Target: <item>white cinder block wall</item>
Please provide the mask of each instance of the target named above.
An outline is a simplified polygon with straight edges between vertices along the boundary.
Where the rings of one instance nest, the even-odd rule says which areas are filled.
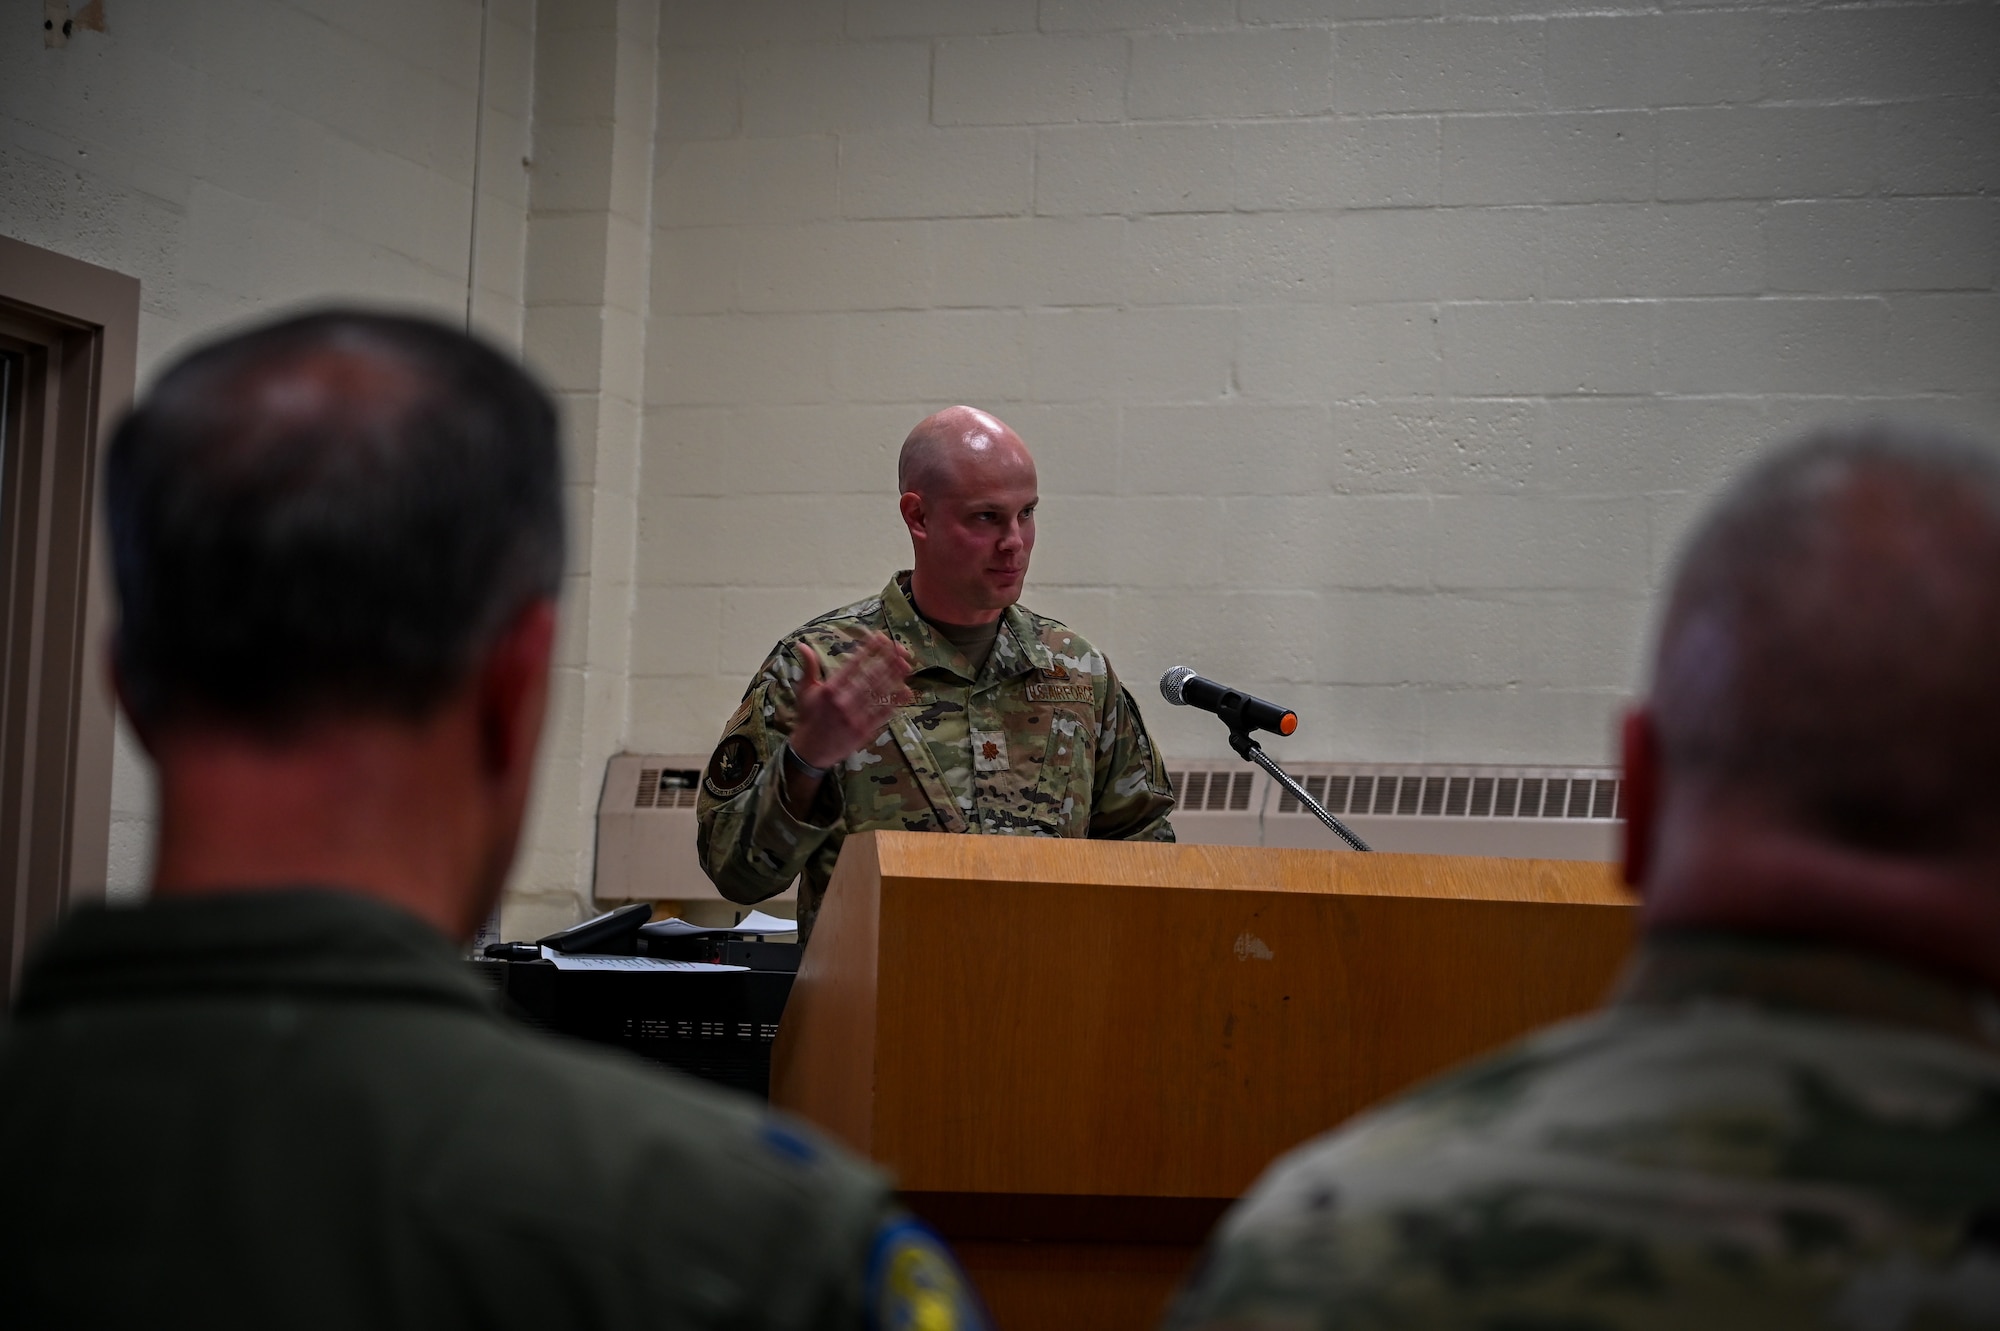
[[[525,0],[429,0],[401,3],[152,0],[109,3],[105,31],[76,28],[65,47],[44,46],[41,6],[10,5],[0,32],[0,233],[140,278],[139,374],[142,386],[168,359],[214,330],[300,304],[340,298],[418,307],[452,321],[472,320],[508,345],[520,344],[534,5]],[[109,881],[115,895],[139,890],[149,871],[153,808],[150,771],[120,718]]]
[[[1048,501],[1028,603],[1067,618],[1111,650],[1171,754],[1221,754],[1219,726],[1153,700],[1152,678],[1181,659],[1299,706],[1307,725],[1282,751],[1303,758],[1599,761],[1671,543],[1699,502],[1756,442],[1824,417],[1888,409],[1999,431],[2000,49],[1994,5],[1628,5],[1557,14],[1553,0],[700,0],[426,0],[112,4],[108,27],[49,51],[30,21],[0,36],[0,231],[142,279],[141,378],[195,336],[305,300],[363,297],[473,317],[540,367],[566,406],[578,541],[544,777],[508,927],[527,934],[585,908],[597,780],[615,749],[704,750],[770,642],[809,614],[874,590],[907,555],[892,497],[893,452],[916,417],[952,400],[992,406],[1037,447]],[[144,764],[121,739],[112,885],[143,881],[152,813]]]
[[[1296,705],[1305,724],[1284,755],[1325,759],[1602,762],[1615,708],[1635,687],[1650,601],[1688,517],[1757,443],[1823,418],[1885,411],[2000,430],[2000,6],[1519,0],[808,0],[665,6],[630,731],[634,748],[704,751],[772,640],[810,614],[874,590],[908,553],[893,507],[893,454],[907,426],[936,405],[969,400],[1007,417],[1037,450],[1046,502],[1027,600],[1105,645],[1172,755],[1225,754],[1220,724],[1158,701],[1153,679],[1177,661]]]
[[[589,913],[596,811],[606,760],[621,747],[628,713],[627,685],[633,617],[632,580],[654,136],[657,8],[648,0],[562,0],[538,8],[535,41],[535,163],[530,200],[524,351],[557,394],[565,422],[572,539],[559,645],[533,815],[509,890],[502,926],[509,937],[537,937]]]

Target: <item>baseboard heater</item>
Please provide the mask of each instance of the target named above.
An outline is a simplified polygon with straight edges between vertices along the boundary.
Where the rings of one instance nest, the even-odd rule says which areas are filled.
[[[1616,858],[1623,791],[1618,772],[1612,768],[1435,764],[1361,764],[1297,762],[1285,767],[1311,794],[1378,851],[1606,861]],[[1182,842],[1343,850],[1338,838],[1262,771],[1232,758],[1173,765],[1169,771],[1180,801],[1173,820]]]
[[[1595,767],[1292,763],[1286,767],[1307,789],[1378,851],[1606,861],[1615,858],[1623,788],[1615,769]],[[594,894],[599,901],[645,900],[722,901],[696,856],[694,807],[704,755],[619,754],[610,759],[599,806]],[[1173,764],[1169,772],[1180,801],[1173,820],[1182,843],[1343,849],[1336,836],[1260,770],[1232,758]],[[795,900],[795,885],[775,900]]]

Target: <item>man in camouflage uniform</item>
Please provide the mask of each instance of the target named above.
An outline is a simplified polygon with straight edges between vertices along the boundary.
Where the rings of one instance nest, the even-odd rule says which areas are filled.
[[[1735,486],[1687,547],[1663,623],[1650,701],[1626,718],[1627,876],[1644,895],[1645,942],[1609,1006],[1406,1096],[1282,1159],[1229,1215],[1169,1321],[1176,1328],[1891,1328],[2000,1327],[2000,770],[2000,461],[1977,444],[1874,428],[1823,434],[1776,454]]]
[[[697,811],[702,865],[726,897],[747,904],[767,899],[803,874],[799,905],[802,941],[808,935],[846,834],[883,829],[1172,841],[1172,789],[1134,703],[1101,653],[1074,630],[1016,605],[1032,551],[1038,490],[1033,460],[1015,432],[983,411],[953,406],[920,422],[905,442],[899,462],[900,507],[914,547],[914,569],[897,573],[879,595],[824,615],[782,638],[753,680],[705,770]]]

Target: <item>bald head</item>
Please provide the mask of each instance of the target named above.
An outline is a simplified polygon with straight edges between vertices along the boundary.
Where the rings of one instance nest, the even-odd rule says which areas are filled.
[[[912,594],[922,614],[936,622],[970,625],[989,623],[1018,598],[1034,547],[1038,485],[1034,460],[1018,436],[997,418],[971,407],[954,406],[925,418],[908,435],[899,457],[899,508],[913,544]]]
[[[1978,443],[1945,435],[1873,426],[1815,434],[1777,452],[1737,482],[1696,531],[1682,557],[1661,631],[1651,702],[1664,775],[1716,796],[1750,800],[1797,833],[1858,851],[1901,856],[1952,857],[1993,836],[2000,795],[2000,680],[2000,456]]]
[[[915,493],[930,500],[951,486],[966,465],[986,466],[1024,461],[1031,467],[1033,461],[1017,433],[989,413],[959,404],[942,410],[920,421],[907,436],[899,455],[898,470],[899,493]]]

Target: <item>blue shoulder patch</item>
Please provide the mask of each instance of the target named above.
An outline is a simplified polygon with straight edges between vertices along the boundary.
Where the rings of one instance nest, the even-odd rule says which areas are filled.
[[[910,1215],[899,1215],[885,1221],[877,1233],[869,1265],[866,1302],[870,1331],[989,1331],[990,1322],[973,1289],[946,1246],[929,1228]]]
[[[775,1153],[795,1163],[809,1165],[817,1162],[820,1156],[819,1148],[812,1142],[775,1119],[767,1119],[760,1129],[759,1140]]]

